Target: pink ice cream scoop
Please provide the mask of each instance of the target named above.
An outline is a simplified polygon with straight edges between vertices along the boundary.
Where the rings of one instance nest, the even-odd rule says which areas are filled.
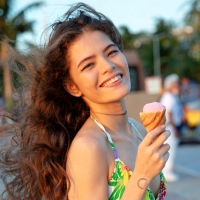
[[[149,132],[154,129],[158,126],[166,123],[165,113],[166,109],[165,106],[158,102],[152,102],[154,103],[149,103],[144,106],[143,108],[143,112],[140,112],[140,117],[142,121],[142,123],[148,132]]]
[[[152,112],[161,112],[164,108],[165,110],[165,106],[158,102],[153,102],[151,103],[145,104],[145,106],[143,108],[143,112],[149,112],[147,113]]]

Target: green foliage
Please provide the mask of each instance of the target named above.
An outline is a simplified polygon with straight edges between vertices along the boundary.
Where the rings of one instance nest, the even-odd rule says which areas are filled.
[[[189,10],[186,14],[184,19],[185,23],[186,24],[192,26],[194,30],[199,32],[200,30],[200,19],[199,21],[200,17],[200,0],[189,0],[186,5],[189,4],[191,5]]]
[[[200,0],[193,0],[191,5],[191,9],[188,14],[192,14],[192,17],[187,16],[188,21],[187,20],[186,26],[189,25],[193,27],[194,32],[189,34],[181,36],[173,34],[173,30],[178,27],[170,21],[166,21],[165,19],[161,18],[156,19],[154,32],[150,34],[148,33],[142,32],[135,34],[131,33],[131,32],[128,28],[123,26],[123,29],[121,29],[122,38],[125,44],[125,49],[136,49],[139,53],[147,76],[154,76],[154,66],[153,45],[154,43],[152,38],[156,35],[159,39],[159,44],[160,64],[161,74],[163,77],[169,74],[173,73],[177,73],[181,77],[188,76],[192,79],[200,83],[200,10]],[[189,19],[193,19],[193,20],[189,21]],[[198,4],[198,10],[197,7],[197,2]],[[195,13],[197,15],[194,17]],[[196,21],[194,21],[195,17]],[[199,29],[198,27],[199,22]],[[194,9],[194,11],[191,10]]]
[[[1,12],[0,19],[0,41],[1,41],[6,38],[8,38],[15,41],[16,40],[18,35],[27,32],[33,32],[33,27],[34,21],[27,21],[26,16],[25,18],[25,13],[32,9],[37,8],[42,5],[42,2],[40,1],[33,3],[29,5],[20,11],[14,16],[11,19],[10,15],[12,11],[12,5],[14,1],[12,0],[1,0],[0,5],[0,14]]]
[[[128,28],[129,27],[124,26],[120,26],[119,29],[120,32],[123,37],[124,50],[125,49],[133,49],[133,43],[135,36]]]
[[[152,76],[154,73],[153,52],[153,43],[151,39],[147,40],[146,42],[141,44],[141,46],[136,50],[140,53],[139,54],[141,57],[142,62],[145,69],[146,75],[148,76]]]

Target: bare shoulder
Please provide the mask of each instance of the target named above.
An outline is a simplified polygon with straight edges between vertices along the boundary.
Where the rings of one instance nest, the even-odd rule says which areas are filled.
[[[103,132],[97,128],[90,125],[86,125],[78,132],[76,136],[72,142],[69,152],[69,156],[73,155],[73,157],[76,156],[77,153],[79,157],[82,156],[94,156],[95,153],[95,156],[100,156],[106,152],[105,150],[106,144],[105,136]]]
[[[108,172],[107,161],[107,149],[106,140],[104,137],[104,133],[96,127],[90,123],[83,126],[74,139],[70,147],[67,158],[66,169],[69,176],[70,182],[71,187],[69,193],[70,199],[78,199],[78,196],[85,197],[82,199],[92,199],[93,195],[99,196],[99,199],[107,199],[107,176]]]
[[[133,124],[135,127],[139,132],[142,136],[144,138],[146,136],[147,132],[143,125],[134,119],[133,118],[129,118],[130,122],[133,123]]]

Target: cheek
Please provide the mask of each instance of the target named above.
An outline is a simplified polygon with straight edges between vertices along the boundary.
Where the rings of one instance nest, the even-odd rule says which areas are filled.
[[[79,74],[81,73],[77,73],[75,77],[74,76],[74,81],[77,86],[82,93],[87,96],[89,94],[94,93],[98,86],[98,77],[96,73],[91,70],[90,72]]]
[[[126,59],[124,56],[123,63],[124,69],[126,77],[129,90],[130,93],[131,86],[131,82],[130,78],[129,67]]]
[[[124,58],[123,62],[125,73],[126,71],[127,78],[129,81],[130,83],[130,76],[128,64],[126,59]]]
[[[129,75],[129,70],[128,63],[124,55],[124,54],[121,53],[121,60],[120,61],[122,66],[124,66],[124,68],[127,72]]]

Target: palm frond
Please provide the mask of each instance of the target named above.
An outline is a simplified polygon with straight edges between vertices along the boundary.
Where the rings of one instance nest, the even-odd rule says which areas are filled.
[[[40,1],[36,2],[35,2],[29,5],[24,8],[18,13],[10,20],[12,24],[13,23],[14,25],[15,21],[16,21],[20,18],[24,18],[25,13],[30,10],[33,9],[37,8],[43,5],[44,5],[44,3]]]
[[[11,10],[11,5],[13,4],[13,0],[0,0],[0,9],[4,10],[3,11],[3,18],[6,19],[7,19],[9,14],[10,14]]]
[[[16,31],[18,31],[18,33],[31,32],[33,32],[33,26],[35,22],[36,21],[30,21],[26,22],[28,21],[23,21],[23,23],[19,24],[18,23],[15,27]]]
[[[185,7],[191,4],[191,0],[188,0],[184,2],[179,6],[180,11],[181,10]]]

